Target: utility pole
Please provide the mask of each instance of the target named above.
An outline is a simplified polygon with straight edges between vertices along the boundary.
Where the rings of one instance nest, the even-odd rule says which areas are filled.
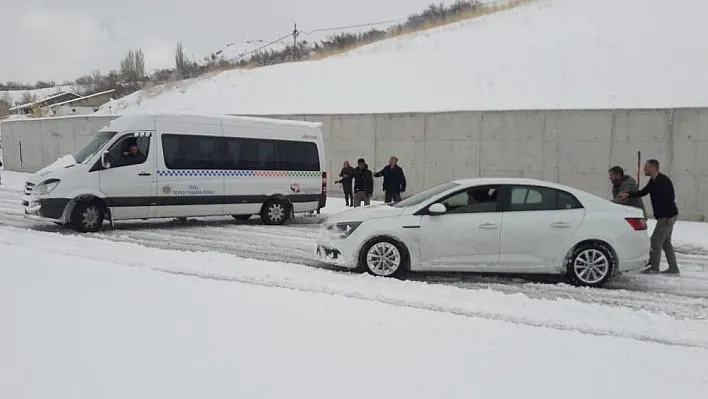
[[[299,50],[297,44],[297,38],[299,34],[298,30],[297,29],[297,25],[295,22],[294,27],[294,29],[292,35],[293,35],[294,43],[293,52],[294,50],[293,60],[295,61],[296,59],[299,60]]]

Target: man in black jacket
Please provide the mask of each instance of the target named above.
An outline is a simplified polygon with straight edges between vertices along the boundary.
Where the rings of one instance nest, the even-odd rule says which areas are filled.
[[[342,179],[335,181],[335,184],[339,183],[342,184],[343,191],[345,196],[345,200],[346,206],[354,206],[352,181],[354,178],[354,173],[355,171],[353,167],[351,167],[349,161],[345,160],[343,164],[343,167],[339,175]]]
[[[389,165],[385,166],[382,170],[373,175],[376,177],[384,177],[383,186],[383,190],[385,194],[385,201],[386,203],[394,201],[395,202],[401,201],[401,193],[406,191],[406,179],[402,168],[397,165],[398,157],[392,156],[389,161]]]
[[[363,158],[357,160],[358,165],[354,173],[354,207],[359,207],[363,200],[365,205],[370,205],[370,200],[373,194],[373,177],[372,173],[368,168],[368,166]]]
[[[678,215],[678,210],[675,201],[675,191],[670,178],[659,171],[659,162],[653,158],[645,163],[644,170],[645,176],[650,176],[650,180],[642,190],[628,193],[624,192],[619,194],[620,199],[643,197],[649,194],[651,200],[654,217],[657,222],[651,237],[650,268],[644,272],[648,273],[658,273],[662,248],[670,268],[664,273],[679,274],[679,270],[671,238],[674,224]]]

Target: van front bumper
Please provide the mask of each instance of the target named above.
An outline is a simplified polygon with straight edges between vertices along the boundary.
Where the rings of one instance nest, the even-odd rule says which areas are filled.
[[[32,196],[28,196],[23,199],[24,213],[26,218],[36,220],[48,220],[56,222],[63,222],[63,218],[64,210],[71,200],[64,198],[50,198],[40,199]]]

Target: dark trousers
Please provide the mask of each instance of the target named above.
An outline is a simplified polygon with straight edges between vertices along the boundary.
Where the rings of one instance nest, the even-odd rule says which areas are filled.
[[[345,201],[346,206],[353,206],[354,202],[353,197],[352,187],[349,187],[343,186],[343,189]]]
[[[385,202],[388,203],[393,201],[397,202],[401,201],[401,196],[400,192],[386,191],[385,194]]]
[[[669,265],[668,272],[679,272],[678,266],[674,249],[671,241],[672,237],[673,225],[670,224],[668,218],[657,219],[656,225],[651,237],[651,241],[650,262],[651,266],[649,270],[657,272],[661,269],[659,269],[662,249]]]

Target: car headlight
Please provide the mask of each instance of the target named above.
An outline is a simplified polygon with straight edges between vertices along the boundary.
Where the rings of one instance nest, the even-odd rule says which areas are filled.
[[[45,195],[49,193],[56,188],[56,186],[60,183],[59,179],[52,178],[45,181],[39,184],[33,189],[32,194],[42,196],[40,195]]]
[[[342,239],[348,237],[362,222],[343,222],[339,223],[332,224],[327,226],[327,232],[336,238]]]

